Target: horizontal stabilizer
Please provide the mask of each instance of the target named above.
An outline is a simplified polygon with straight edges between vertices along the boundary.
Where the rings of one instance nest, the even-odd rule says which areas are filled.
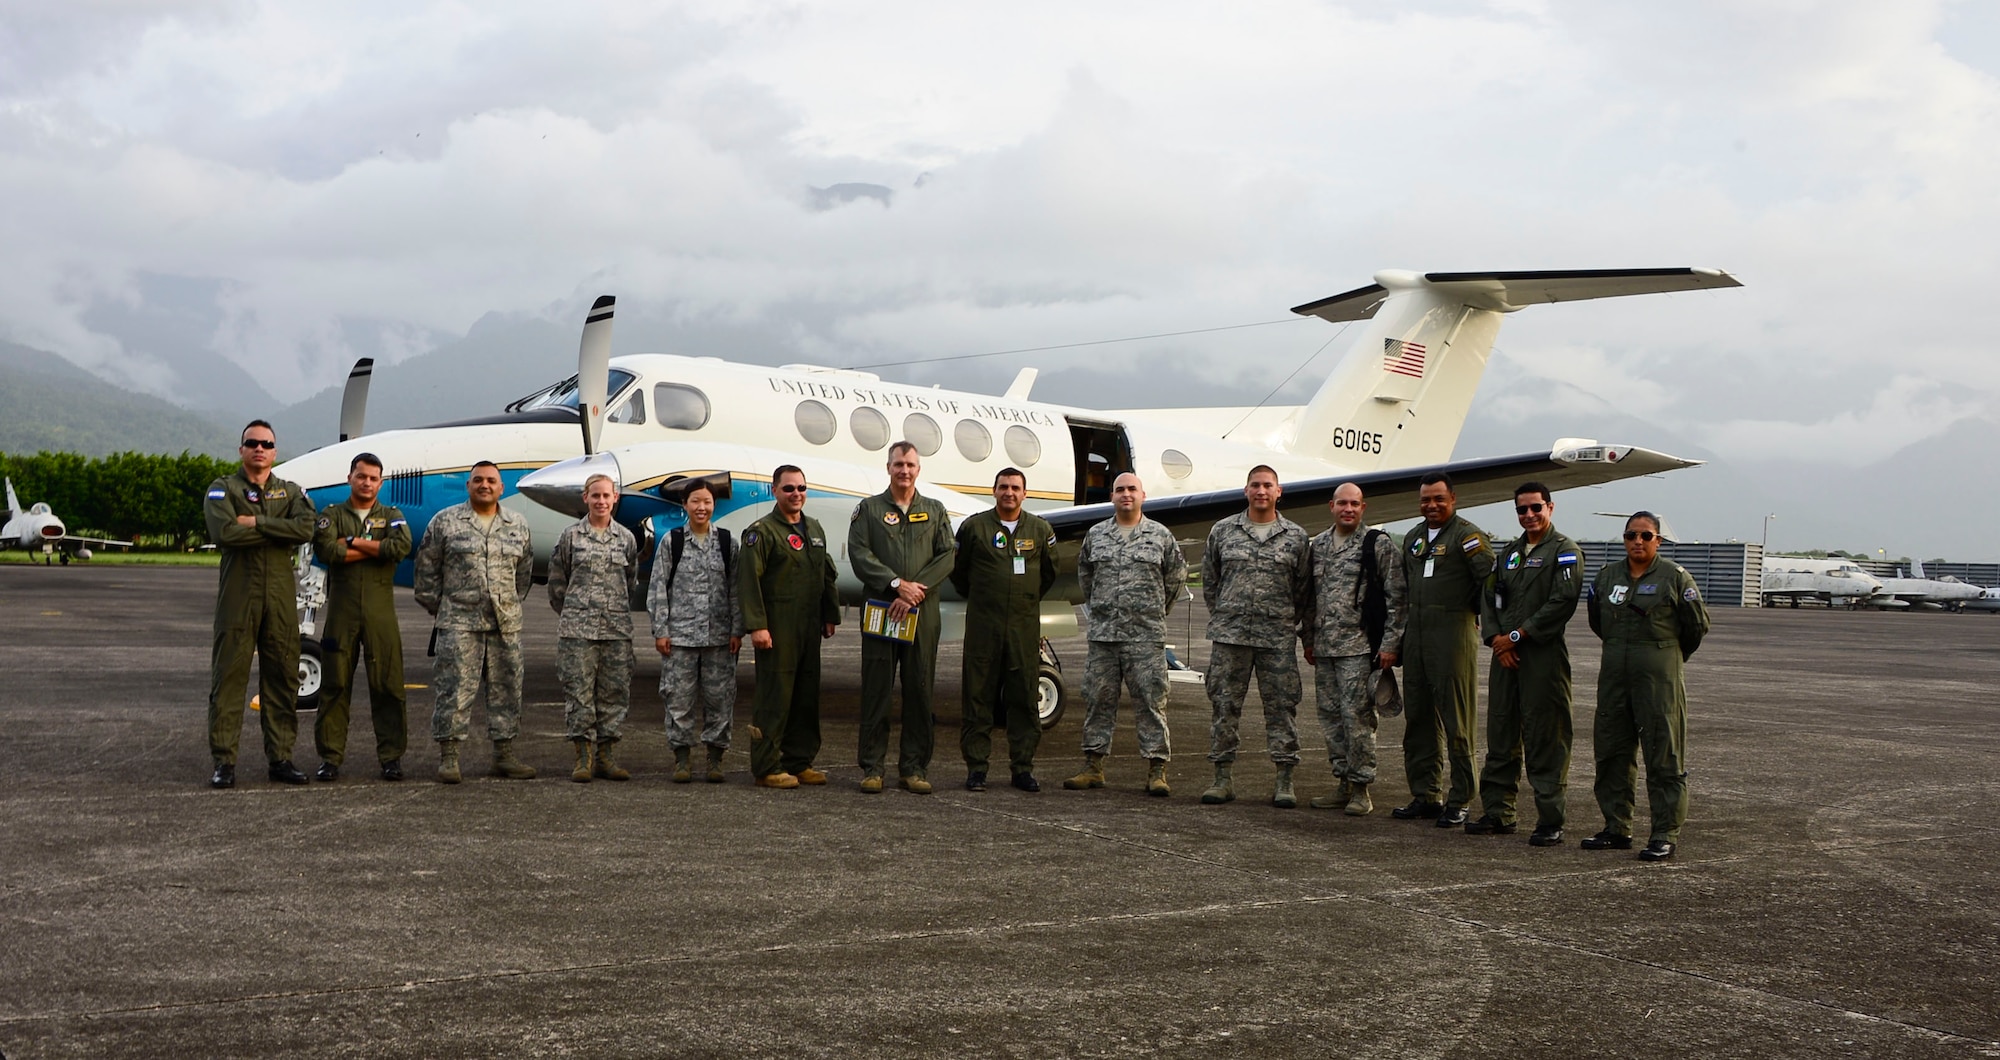
[[[1434,272],[1421,274],[1421,285],[1471,308],[1511,312],[1530,305],[1655,293],[1738,287],[1741,282],[1716,268],[1671,268],[1464,272]],[[1377,283],[1292,308],[1292,312],[1336,322],[1370,319],[1393,289],[1417,286],[1418,276],[1397,269],[1376,274]]]

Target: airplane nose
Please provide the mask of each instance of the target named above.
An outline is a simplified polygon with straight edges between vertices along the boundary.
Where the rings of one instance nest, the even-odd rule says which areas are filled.
[[[557,462],[526,475],[517,483],[519,492],[533,501],[558,512],[581,518],[589,511],[583,499],[585,484],[592,475],[607,474],[622,488],[622,479],[616,457],[607,452]]]

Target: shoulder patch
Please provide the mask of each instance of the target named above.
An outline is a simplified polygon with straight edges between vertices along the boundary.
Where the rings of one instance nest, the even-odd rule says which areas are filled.
[[[1480,550],[1486,544],[1478,534],[1469,534],[1460,542],[1462,551],[1469,554]]]
[[[758,532],[753,528],[745,531],[743,537],[743,543],[746,547],[755,545],[758,540]]]
[[[388,526],[391,528],[402,527],[407,525],[406,520],[400,518],[389,521]]]
[[[226,499],[226,490],[219,488],[214,488],[207,492],[207,499]]]
[[[861,517],[863,513],[863,504],[857,503],[852,511],[850,521],[858,521]]]
[[[1046,545],[1052,548],[1056,546],[1057,540],[1056,536],[1052,531],[1046,538]]]
[[[321,516],[317,521],[318,528],[322,529],[329,528],[331,520],[329,516]]]
[[[1697,587],[1690,586],[1683,591],[1683,599],[1689,602],[1696,602],[1701,598]]]
[[[1573,552],[1564,552],[1557,555],[1556,561],[1559,566],[1570,566],[1578,563],[1578,555]]]

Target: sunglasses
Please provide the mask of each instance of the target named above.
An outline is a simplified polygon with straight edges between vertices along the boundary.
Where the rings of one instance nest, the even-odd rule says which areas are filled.
[[[1544,508],[1544,504],[1539,502],[1515,506],[1515,511],[1517,515],[1524,515],[1530,513],[1540,513]]]
[[[804,485],[782,485],[777,487],[777,491],[783,493],[807,493],[808,487]]]
[[[1638,531],[1626,530],[1623,535],[1625,541],[1636,541],[1650,542],[1654,540],[1657,535],[1651,531]]]
[[[252,439],[243,439],[240,444],[241,448],[273,450],[277,447],[274,440]]]

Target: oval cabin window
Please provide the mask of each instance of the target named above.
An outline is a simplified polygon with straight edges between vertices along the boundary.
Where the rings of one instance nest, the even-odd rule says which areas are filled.
[[[863,406],[855,409],[850,415],[849,421],[850,433],[856,442],[868,451],[879,451],[885,448],[889,441],[889,425],[885,416],[874,408]]]
[[[712,407],[704,393],[696,388],[679,384],[661,383],[654,388],[655,415],[660,426],[680,430],[695,430],[707,425]]]
[[[834,437],[837,429],[837,421],[831,410],[825,405],[815,400],[801,401],[795,411],[795,423],[801,436],[811,444],[824,445]]]
[[[1005,449],[1012,464],[1022,468],[1032,467],[1038,462],[1042,452],[1042,447],[1037,435],[1027,427],[1019,425],[1012,425],[1006,431],[1003,437]]]
[[[942,433],[936,422],[927,415],[920,413],[911,413],[903,422],[903,437],[915,445],[921,456],[928,457],[934,455],[941,447]]]
[[[962,419],[954,427],[954,441],[958,450],[964,458],[970,461],[977,462],[987,459],[992,453],[992,439],[990,433],[983,424],[971,419]]]
[[[1160,459],[1164,473],[1173,480],[1184,480],[1191,475],[1193,468],[1192,460],[1180,450],[1168,449],[1163,452]]]

